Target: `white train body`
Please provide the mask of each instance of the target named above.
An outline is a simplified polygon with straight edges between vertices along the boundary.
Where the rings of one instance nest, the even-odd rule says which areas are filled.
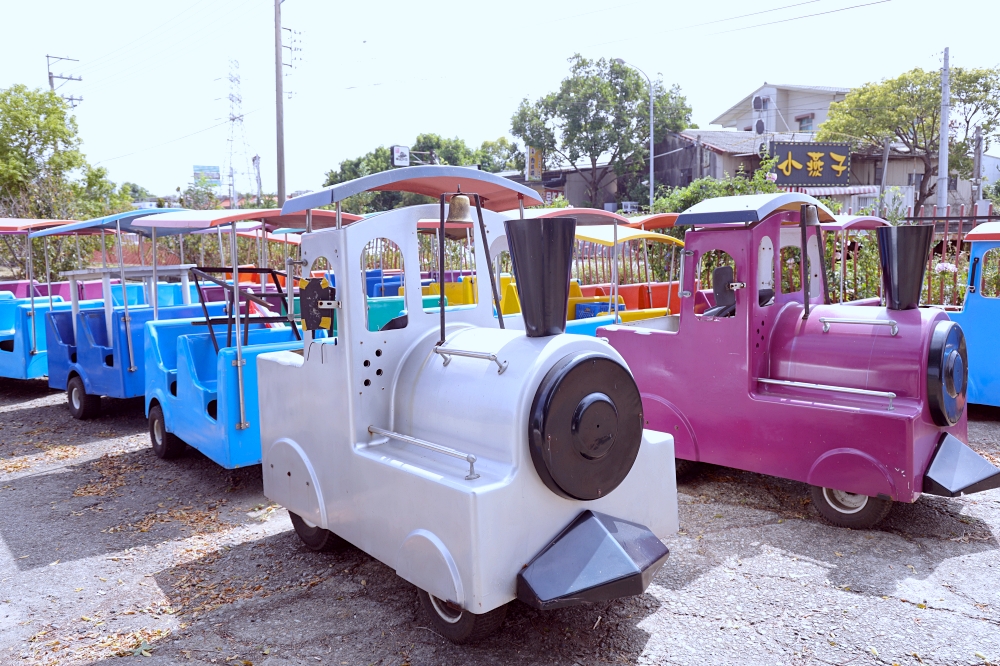
[[[303,353],[284,351],[261,354],[257,360],[264,494],[308,522],[332,532],[396,570],[401,577],[439,599],[478,615],[496,609],[517,597],[517,574],[587,509],[647,527],[660,539],[678,529],[672,436],[644,430],[637,458],[624,480],[606,496],[587,501],[559,496],[543,483],[529,453],[529,419],[537,389],[554,364],[568,355],[594,352],[625,366],[624,360],[607,344],[595,338],[565,334],[530,338],[521,330],[500,330],[492,311],[490,281],[479,279],[477,306],[447,311],[447,338],[441,349],[494,354],[497,360],[438,354],[440,313],[425,311],[420,289],[417,220],[438,217],[437,204],[393,210],[346,226],[305,235],[301,258],[310,266],[323,256],[336,277],[337,337],[306,338]],[[408,324],[397,330],[368,331],[362,253],[370,240],[391,239],[402,251]],[[395,438],[369,432],[371,426],[475,456],[473,480],[468,461]],[[482,211],[491,238],[503,236],[503,220],[496,212]],[[475,243],[476,264],[486,276],[483,243]]]

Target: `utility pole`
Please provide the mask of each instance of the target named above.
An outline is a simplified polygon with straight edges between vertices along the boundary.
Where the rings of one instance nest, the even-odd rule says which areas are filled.
[[[256,155],[251,159],[255,170],[257,189],[257,202],[258,208],[261,204],[262,198],[262,188],[260,174],[260,159],[259,155]]]
[[[972,203],[974,207],[982,198],[982,167],[983,147],[982,126],[976,126],[974,142],[974,158],[972,186],[973,190]]]
[[[941,123],[940,127],[937,193],[936,197],[938,209],[944,211],[948,203],[949,161],[950,89],[949,48],[945,47],[943,57],[943,65],[941,79]]]
[[[881,201],[881,208],[884,210],[886,199],[886,193],[885,191],[887,179],[887,172],[890,149],[890,139],[886,138],[884,141],[884,146],[882,162],[882,173],[880,183],[880,192],[879,197]]]
[[[275,40],[276,106],[277,166],[277,207],[281,207],[285,201],[285,172],[284,149],[283,106],[283,59],[281,13],[281,0],[275,0]]]
[[[55,92],[56,88],[54,82],[55,79],[78,82],[82,81],[82,77],[66,76],[61,73],[57,75],[52,72],[52,64],[59,61],[78,62],[80,60],[63,57],[58,57],[46,55],[47,64],[48,80],[51,91]],[[71,107],[75,109],[78,103],[83,101],[83,97],[68,96],[62,95],[62,98],[70,103]]]

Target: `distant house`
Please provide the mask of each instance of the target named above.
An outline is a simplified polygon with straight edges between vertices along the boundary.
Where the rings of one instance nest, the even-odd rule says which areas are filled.
[[[770,84],[765,83],[713,120],[710,124],[760,134],[783,132],[812,133],[827,119],[831,103],[843,100],[850,89],[838,87],[788,85]]]
[[[723,178],[726,174],[735,175],[741,167],[748,173],[759,167],[761,154],[769,149],[772,142],[813,142],[820,126],[828,118],[830,105],[845,98],[849,88],[814,86],[774,85],[765,83],[714,119],[711,123],[727,129],[711,130],[688,129],[667,137],[656,146],[655,174],[658,185],[684,186],[701,177]],[[799,187],[794,189],[816,196],[828,197],[841,203],[845,210],[859,211],[878,200],[882,181],[882,150],[876,146],[851,153],[848,184],[837,187]],[[912,206],[924,174],[923,162],[915,157],[891,153],[886,176],[886,187],[898,190],[904,206]],[[953,176],[949,183],[949,204],[972,204],[972,183]],[[892,147],[901,151],[905,148],[900,144]]]

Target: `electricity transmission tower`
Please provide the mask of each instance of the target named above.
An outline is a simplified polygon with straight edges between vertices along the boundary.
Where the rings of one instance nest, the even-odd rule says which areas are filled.
[[[230,208],[237,208],[239,195],[236,178],[237,174],[250,178],[250,170],[242,107],[241,85],[239,71],[239,62],[235,60],[230,60],[229,83],[229,135],[227,140],[229,145],[227,167],[223,172],[229,174],[231,191]],[[237,157],[237,152],[242,154]]]

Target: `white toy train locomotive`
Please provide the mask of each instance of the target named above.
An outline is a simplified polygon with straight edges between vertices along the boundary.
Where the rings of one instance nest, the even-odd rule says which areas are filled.
[[[419,166],[369,176],[288,201],[284,213],[337,204],[346,197],[369,190],[407,191],[439,197],[441,203],[393,210],[338,228],[305,235],[302,242],[302,263],[310,266],[325,258],[337,284],[304,290],[302,310],[309,329],[302,352],[271,352],[258,357],[260,416],[265,495],[288,508],[298,534],[309,547],[323,551],[342,538],[393,568],[415,586],[436,630],[457,643],[475,640],[498,628],[513,598],[545,610],[643,593],[669,552],[660,540],[678,528],[672,437],[644,429],[640,395],[621,355],[597,338],[564,334],[574,224],[573,220],[507,220],[507,233],[524,315],[523,330],[502,329],[494,312],[495,282],[487,279],[489,241],[474,243],[477,297],[475,306],[430,307],[420,290],[418,223],[422,218],[440,218],[439,250],[444,248],[446,200],[459,190],[473,197],[478,218],[471,226],[480,239],[502,236],[504,220],[495,212],[538,200],[534,191],[490,174],[466,168]],[[365,279],[365,251],[374,245],[393,248],[402,260],[405,312],[373,330]],[[444,273],[435,275],[444,293]]]

